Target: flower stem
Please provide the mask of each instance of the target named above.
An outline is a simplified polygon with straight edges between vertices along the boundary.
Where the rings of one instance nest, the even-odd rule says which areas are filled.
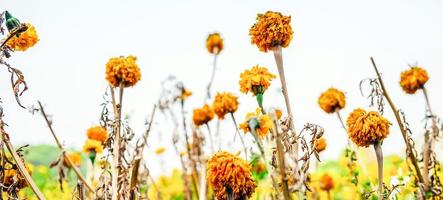
[[[210,99],[211,97],[211,87],[213,83],[215,76],[216,69],[217,59],[218,54],[214,54],[213,67],[211,75],[211,78],[207,86],[207,98],[205,99]]]
[[[273,121],[275,128],[273,132],[275,131],[275,138],[277,151],[278,161],[278,165],[281,178],[283,193],[284,198],[285,200],[289,200],[291,199],[289,191],[288,185],[285,168],[286,168],[285,163],[284,154],[283,145],[281,141],[281,136],[278,130],[278,128],[276,120],[273,120]]]
[[[210,144],[212,153],[213,153],[215,152],[214,147],[214,143],[211,130],[209,125],[210,124],[206,123],[205,124],[207,128],[210,141]]]
[[[431,130],[432,128],[432,137],[430,136],[431,132],[427,131],[426,132],[424,136],[424,140],[423,159],[423,174],[426,187],[430,185],[430,181],[428,176],[429,174],[430,157],[431,155],[433,144],[433,137],[436,137],[439,131],[438,128],[436,119],[433,112],[432,111],[426,88],[423,85],[422,89],[426,104],[426,106],[427,114],[431,117],[432,125]]]
[[[381,142],[377,142],[374,144],[374,148],[376,155],[378,167],[378,196],[379,200],[382,200],[383,198],[383,155],[381,146]]]
[[[119,103],[116,102],[114,89],[112,86],[111,88],[112,104],[113,104],[115,121],[114,124],[114,138],[113,155],[112,176],[112,200],[117,200],[119,197],[118,185],[119,179],[120,169],[120,141],[121,119],[121,114],[122,108],[123,94],[124,88],[122,82],[119,87]]]
[[[231,112],[230,114],[236,129],[236,135],[238,134],[244,150],[245,156],[245,160],[248,160],[247,149],[246,145],[245,145],[243,137],[240,133],[238,125],[235,118],[234,114]],[[235,140],[235,135],[234,138]]]

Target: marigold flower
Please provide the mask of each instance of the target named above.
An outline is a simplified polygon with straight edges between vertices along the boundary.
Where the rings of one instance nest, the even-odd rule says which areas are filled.
[[[101,142],[100,141],[88,139],[85,143],[83,147],[83,151],[87,153],[96,153],[94,154],[102,153],[103,151],[103,147]]]
[[[427,71],[420,67],[416,66],[415,67],[411,67],[411,69],[404,71],[401,74],[400,81],[400,85],[405,92],[409,94],[414,94],[418,89],[422,89],[427,81],[429,80],[429,77]]]
[[[27,26],[27,30],[19,34],[14,36],[7,42],[7,46],[16,51],[25,51],[29,48],[32,47],[39,41],[37,33],[35,29],[35,27],[28,23],[25,25]]]
[[[67,153],[67,156],[75,167],[77,167],[81,165],[82,159],[80,153],[76,152],[71,152],[73,153]],[[63,165],[69,167],[73,167],[66,161],[68,160],[63,160]]]
[[[125,58],[123,56],[111,58],[106,65],[106,79],[112,86],[117,87],[121,84],[125,87],[133,86],[141,79],[141,75],[140,70],[136,62],[136,57],[131,55]]]
[[[212,106],[215,113],[220,119],[224,119],[225,115],[228,113],[235,113],[238,108],[239,103],[238,101],[238,97],[231,93],[227,92],[222,92],[224,93],[219,93],[215,96],[214,101]]]
[[[206,104],[201,108],[198,108],[193,110],[193,121],[196,126],[199,126],[207,123],[211,120],[212,120],[214,116],[214,112],[210,106]]]
[[[284,16],[278,12],[268,11],[264,14],[258,14],[256,19],[256,23],[250,28],[249,33],[251,37],[251,43],[256,45],[261,51],[266,52],[277,46],[287,47],[292,40],[293,34],[292,28],[290,24],[291,16]]]
[[[346,102],[345,100],[345,96],[343,92],[335,88],[330,88],[322,93],[318,99],[318,103],[321,109],[322,109],[327,113],[333,113],[340,109],[344,108]]]
[[[320,138],[315,141],[315,149],[317,152],[321,152],[326,149],[327,145],[326,139],[323,137]]]
[[[107,131],[104,127],[100,126],[92,126],[94,127],[90,127],[87,131],[87,135],[88,139],[95,140],[101,142],[103,144],[108,139],[108,135]]]
[[[183,87],[181,94],[178,98],[182,100],[185,100],[192,95],[192,92],[191,91],[184,88]]]
[[[382,116],[377,112],[373,111],[367,112],[360,108],[359,108],[352,111],[349,115],[347,119],[348,135],[353,142],[358,146],[363,147],[367,147],[370,145],[381,141],[388,136],[389,132],[390,123],[387,119]]]
[[[277,108],[276,110],[275,108],[275,112],[274,110],[277,119],[281,119],[281,118],[283,114],[282,110]]]
[[[16,168],[14,168],[8,164],[5,167],[4,174],[2,184],[5,187],[11,187],[9,186],[14,185],[18,188],[21,189],[28,186],[28,185],[25,179]],[[25,165],[25,166],[26,169],[31,176],[32,172],[29,166],[27,165]]]
[[[276,75],[270,73],[266,67],[260,67],[257,65],[248,70],[246,70],[240,74],[240,79],[239,83],[240,87],[240,91],[246,94],[249,92],[251,92],[255,95],[259,94],[263,94],[268,87],[270,86],[272,79],[276,79]]]
[[[260,108],[257,108],[255,113],[253,112],[247,113],[245,121],[241,124],[240,125],[240,129],[242,129],[245,133],[250,132],[250,128],[249,126],[250,120],[255,120],[258,122],[256,128],[257,133],[261,138],[265,137],[274,126],[274,125],[270,116],[265,114],[262,114]]]
[[[166,149],[164,147],[160,147],[155,150],[155,154],[160,155],[164,153]]]
[[[251,174],[251,166],[244,160],[230,153],[224,151],[220,151],[212,156],[207,162],[207,179],[209,184],[211,185],[218,200],[224,200],[228,199],[227,193],[232,192],[234,199],[246,199],[250,197],[255,190],[256,186],[253,178]]]
[[[333,179],[330,175],[326,174],[324,174],[320,179],[319,185],[321,190],[329,191],[334,188],[334,183]]]
[[[219,33],[211,33],[213,34],[209,34],[206,41],[206,47],[209,52],[209,53],[217,55],[222,51],[224,46],[224,42],[223,39]]]

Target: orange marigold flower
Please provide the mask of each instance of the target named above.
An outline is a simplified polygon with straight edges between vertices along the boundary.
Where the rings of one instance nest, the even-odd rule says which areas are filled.
[[[315,149],[317,152],[321,152],[326,149],[327,145],[326,139],[324,137],[320,137],[322,138],[317,139],[315,143]]]
[[[29,48],[32,47],[39,41],[37,33],[35,29],[35,27],[28,23],[25,25],[27,26],[27,30],[19,34],[14,36],[7,42],[7,46],[16,51],[25,51]]]
[[[401,74],[400,81],[400,85],[405,92],[409,94],[414,94],[418,89],[422,89],[427,81],[429,80],[429,77],[427,71],[420,67],[416,66],[415,67],[411,67],[411,69],[404,71]]]
[[[155,150],[155,154],[160,155],[164,153],[166,149],[164,147],[160,147]]]
[[[247,199],[254,193],[256,186],[253,178],[251,174],[251,166],[244,160],[239,157],[232,154],[224,151],[220,151],[212,156],[207,162],[207,178],[208,182],[211,186],[218,200],[224,200],[228,199],[227,192],[232,192],[234,199]]]
[[[265,114],[265,115],[262,114],[260,108],[257,108],[255,113],[253,112],[247,113],[245,121],[241,124],[240,125],[240,129],[241,129],[246,133],[251,131],[249,125],[251,120],[255,120],[257,122],[256,125],[255,130],[256,128],[257,133],[261,138],[265,137],[274,126],[270,116]]]
[[[222,92],[224,93],[219,93],[215,96],[214,101],[212,106],[215,113],[220,119],[224,119],[225,115],[228,113],[235,113],[238,108],[239,103],[238,101],[238,97],[231,93],[227,92]]]
[[[80,153],[76,152],[71,152],[73,153],[67,153],[67,156],[75,167],[77,167],[81,165],[82,159]],[[68,160],[63,160],[63,164],[68,167],[72,167],[71,166],[67,161]]]
[[[206,104],[201,108],[198,108],[193,110],[193,121],[196,126],[199,126],[207,123],[211,120],[212,120],[214,116],[214,112],[210,106]]]
[[[275,112],[274,110],[277,119],[281,119],[282,115],[282,110],[277,108],[276,107]]]
[[[178,98],[182,100],[185,100],[192,95],[192,92],[191,91],[184,88],[183,87],[181,94]]]
[[[268,87],[270,86],[272,79],[276,79],[276,75],[270,73],[266,67],[260,67],[257,65],[248,70],[246,70],[240,74],[240,79],[239,83],[240,87],[240,91],[246,94],[249,92],[251,92],[255,95],[259,94],[263,94]]]
[[[25,179],[16,168],[13,167],[8,164],[5,167],[4,174],[2,183],[4,187],[11,187],[9,186],[14,185],[18,188],[21,189],[28,186],[28,185]],[[25,166],[26,169],[31,176],[32,172],[29,166],[27,165],[25,165]]]
[[[318,99],[318,103],[321,109],[322,109],[327,113],[333,113],[340,109],[344,108],[346,102],[344,93],[341,91],[331,87],[331,88],[322,93]]]
[[[111,58],[106,65],[106,79],[112,86],[117,87],[121,84],[125,87],[133,86],[141,79],[141,75],[140,70],[136,62],[136,57],[131,55],[125,58],[123,56]]]
[[[330,175],[326,174],[324,174],[320,179],[319,185],[321,190],[329,191],[334,188],[334,183],[333,179]]]
[[[389,132],[390,123],[387,119],[382,116],[377,112],[373,111],[367,112],[360,108],[359,108],[352,111],[349,115],[347,119],[348,135],[353,142],[358,146],[363,147],[367,147],[370,145],[381,141],[388,136]]]
[[[223,39],[219,33],[211,33],[213,34],[209,34],[206,41],[206,47],[209,52],[209,53],[214,54],[218,54],[222,51],[224,46],[224,42]]]
[[[94,127],[90,127],[87,131],[87,135],[88,139],[99,141],[102,143],[103,143],[108,139],[108,135],[107,131],[104,127],[100,126],[92,126]]]
[[[96,140],[93,140],[87,139],[83,147],[83,151],[87,153],[97,153],[95,154],[101,153],[103,152],[103,148],[102,143]]]
[[[278,12],[268,11],[264,14],[258,14],[256,19],[256,23],[250,28],[249,33],[251,37],[251,43],[256,45],[261,51],[266,52],[277,46],[286,47],[290,44],[293,34],[292,28],[290,24],[291,20],[291,16],[284,16]]]

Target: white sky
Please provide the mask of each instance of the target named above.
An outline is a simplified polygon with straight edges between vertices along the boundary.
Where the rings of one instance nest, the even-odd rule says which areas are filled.
[[[23,71],[30,88],[21,99],[25,105],[35,104],[38,98],[45,103],[47,111],[54,115],[54,128],[68,147],[81,148],[85,139],[85,130],[98,122],[102,97],[107,84],[104,78],[105,64],[110,57],[131,54],[138,56],[138,63],[142,72],[142,79],[135,87],[126,90],[124,112],[132,114],[132,127],[139,135],[144,129],[144,121],[157,99],[160,88],[160,81],[170,74],[177,75],[194,94],[189,101],[187,111],[201,105],[211,70],[212,58],[205,49],[205,40],[208,33],[219,30],[225,39],[225,49],[219,57],[218,67],[213,91],[231,91],[239,95],[241,104],[237,117],[240,122],[247,111],[255,110],[255,98],[238,93],[238,81],[240,72],[257,64],[268,67],[272,72],[277,73],[272,54],[259,52],[250,42],[248,30],[255,20],[256,14],[271,10],[292,16],[292,24],[295,34],[290,46],[283,51],[290,97],[299,131],[306,122],[321,124],[325,129],[329,148],[322,154],[323,159],[335,159],[346,144],[346,138],[336,118],[322,112],[316,102],[321,92],[332,85],[347,92],[347,105],[343,112],[345,118],[355,107],[366,107],[369,101],[361,97],[358,86],[360,80],[374,75],[368,56],[374,56],[383,74],[387,87],[398,107],[404,110],[416,136],[422,134],[424,111],[424,99],[421,93],[413,96],[404,94],[398,84],[400,72],[406,69],[408,64],[417,62],[428,70],[431,77],[427,85],[434,112],[441,116],[443,112],[443,79],[443,59],[443,3],[437,0],[415,1],[348,1],[344,0],[326,1],[294,1],[234,0],[216,1],[202,0],[124,1],[37,1],[0,0],[0,10],[6,9],[23,22],[29,22],[36,26],[40,41],[36,46],[24,53],[16,52],[9,62]],[[4,67],[0,77],[0,93],[5,111],[8,129],[15,144],[54,144],[41,116],[34,116],[16,105],[9,83],[9,74]],[[152,150],[159,146],[170,146],[171,127],[164,125],[164,118],[158,114],[157,124],[150,138],[151,147],[147,157],[154,160]],[[393,125],[390,136],[384,142],[383,149],[387,153],[403,152],[403,144],[398,127]],[[265,105],[284,107],[283,98],[277,93],[280,83],[277,79],[265,96]],[[222,124],[222,132],[232,137],[234,128],[229,120]],[[395,123],[392,112],[387,108],[386,116]],[[173,150],[168,150],[166,156],[174,156]]]

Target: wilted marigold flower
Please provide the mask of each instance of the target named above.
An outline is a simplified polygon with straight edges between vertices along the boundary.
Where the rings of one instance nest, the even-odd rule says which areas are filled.
[[[360,108],[359,108],[352,111],[349,115],[346,122],[348,129],[347,131],[350,138],[356,145],[362,147],[366,147],[377,142],[381,142],[385,138],[388,136],[389,132],[390,123],[387,119],[382,116],[377,112],[373,111],[367,112]]]
[[[129,87],[134,85],[141,79],[141,75],[140,70],[136,62],[136,57],[131,55],[127,57],[123,57],[123,56],[111,58],[106,65],[106,79],[112,86],[117,87],[121,84],[125,87]]]
[[[240,129],[241,129],[246,133],[251,131],[249,126],[250,120],[256,120],[257,122],[256,130],[258,135],[262,138],[265,137],[274,126],[274,125],[270,116],[268,115],[263,115],[260,108],[257,108],[255,113],[253,112],[247,113],[245,122],[244,122],[240,125]]]
[[[209,52],[209,53],[216,54],[216,55],[220,53],[223,49],[224,45],[224,43],[223,39],[219,33],[211,33],[213,34],[209,34],[206,41],[206,47]]]
[[[27,30],[19,34],[14,36],[7,42],[7,46],[16,51],[25,51],[29,48],[33,46],[39,41],[37,33],[35,29],[35,27],[28,23],[27,25],[26,23],[27,29]]]
[[[227,92],[222,92],[224,93],[219,93],[215,96],[214,101],[212,106],[215,113],[220,119],[224,119],[225,115],[228,113],[233,113],[237,111],[239,103],[238,101],[238,97],[231,93]]]
[[[284,16],[278,12],[268,11],[264,14],[258,14],[256,19],[256,23],[250,28],[249,33],[251,37],[251,43],[256,45],[261,51],[266,52],[277,46],[286,47],[290,44],[293,34],[292,28],[290,24],[291,18],[290,16]]]
[[[320,138],[315,141],[315,149],[317,152],[321,152],[326,149],[327,145],[326,139],[323,137]]]
[[[325,174],[320,178],[319,183],[320,189],[325,191],[329,191],[334,188],[334,183],[333,179],[330,175],[326,174]]]
[[[249,92],[251,92],[255,95],[259,94],[263,94],[268,87],[270,86],[272,79],[276,79],[276,75],[270,73],[266,67],[260,67],[257,65],[248,70],[246,70],[240,74],[240,79],[239,83],[240,87],[240,91],[246,94]]]
[[[2,181],[2,185],[5,187],[11,187],[9,186],[14,185],[18,188],[21,189],[28,186],[28,185],[25,179],[20,173],[18,170],[9,165],[5,167],[3,180]],[[31,176],[32,172],[28,165],[24,165],[26,169]]]
[[[206,104],[201,108],[194,109],[193,114],[193,121],[196,126],[199,126],[207,123],[211,120],[212,120],[214,116],[214,112],[210,106]]]
[[[400,85],[405,92],[409,94],[414,94],[418,89],[422,89],[425,84],[429,79],[429,77],[427,71],[420,67],[416,66],[415,67],[411,67],[411,69],[401,72]]]
[[[227,193],[232,192],[234,199],[248,199],[254,192],[256,185],[253,178],[251,174],[251,166],[244,160],[228,152],[220,151],[212,156],[207,162],[207,179],[212,188],[213,189],[218,200],[224,200],[228,199]]]
[[[94,127],[90,127],[87,131],[87,135],[88,139],[95,140],[101,142],[102,144],[108,139],[108,135],[107,131],[104,127],[100,126],[92,126]]]
[[[155,154],[160,155],[164,153],[166,149],[164,147],[160,147],[155,150]]]
[[[81,157],[80,153],[76,152],[71,152],[73,153],[67,153],[67,156],[75,167],[77,167],[81,165],[82,158]],[[63,160],[63,164],[68,167],[73,167],[67,162],[69,161]]]
[[[83,147],[84,152],[89,153],[97,153],[95,154],[101,153],[103,152],[103,148],[102,143],[96,140],[93,140],[87,139]]]
[[[344,108],[346,102],[345,100],[345,96],[343,92],[335,88],[329,88],[329,89],[322,93],[318,99],[318,103],[321,109],[325,111],[327,113],[333,113],[340,109]]]

